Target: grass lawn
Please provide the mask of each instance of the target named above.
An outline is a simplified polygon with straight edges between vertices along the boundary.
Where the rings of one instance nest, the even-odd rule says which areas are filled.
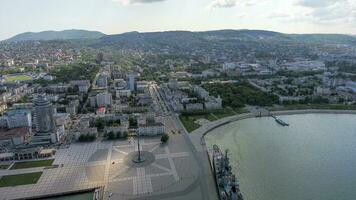
[[[17,81],[25,81],[32,80],[32,77],[31,77],[27,75],[16,75],[14,76],[10,76],[6,77],[6,81],[12,82]]]
[[[34,184],[38,181],[42,174],[42,172],[36,172],[34,173],[21,174],[15,175],[11,175],[3,176],[0,180],[0,187],[4,187],[21,185]]]
[[[230,108],[223,108],[225,109],[221,109],[209,111],[205,111],[194,113],[184,113],[179,117],[181,121],[185,127],[188,132],[191,132],[199,128],[200,126],[199,124],[195,123],[196,120],[201,119],[206,119],[210,121],[214,121],[227,117],[231,116],[248,112],[247,109],[243,108],[238,108],[234,109]]]
[[[217,112],[213,112],[214,115],[219,119],[220,119],[231,116],[236,115],[236,114],[233,110],[226,108],[222,110]]]
[[[201,126],[193,121],[197,120],[193,118],[197,117],[196,116],[192,117],[194,116],[182,116],[182,115],[179,117],[184,126],[189,133],[199,128]]]
[[[54,160],[55,159],[50,159],[52,160],[44,160],[34,161],[18,162],[13,165],[10,169],[13,170],[18,169],[29,168],[40,167],[44,167],[51,166]]]
[[[0,171],[2,169],[6,169],[11,165],[7,164],[9,165],[0,165]]]
[[[245,108],[233,108],[233,109],[235,113],[236,114],[240,114],[249,113],[248,109],[244,107]]]

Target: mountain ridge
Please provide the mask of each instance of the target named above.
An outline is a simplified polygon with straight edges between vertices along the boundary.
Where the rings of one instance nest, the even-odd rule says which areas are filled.
[[[194,43],[200,40],[229,40],[252,41],[286,41],[310,43],[321,42],[325,43],[356,44],[356,36],[345,34],[289,34],[265,30],[259,30],[239,29],[241,30],[228,29],[204,31],[184,31],[180,30],[155,32],[139,32],[135,31],[109,35],[96,31],[91,31],[75,29],[70,30],[56,31],[28,32],[22,33],[1,42],[35,41],[38,40],[42,40],[46,41],[51,40],[61,40],[86,39],[91,40],[95,39],[104,44],[109,44],[113,42],[126,43],[144,41],[157,41],[162,42],[170,40],[175,40],[183,42],[190,41]]]
[[[62,40],[83,39],[97,39],[101,37],[105,36],[105,34],[98,31],[92,31],[77,29],[67,29],[69,30],[56,31],[48,30],[50,31],[32,32],[27,32],[21,33],[3,41],[4,42],[14,42],[33,41],[41,41],[58,40]]]

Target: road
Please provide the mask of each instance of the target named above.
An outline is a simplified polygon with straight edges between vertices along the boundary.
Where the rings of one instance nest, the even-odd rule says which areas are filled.
[[[190,139],[189,134],[184,127],[180,121],[178,115],[170,109],[169,105],[160,94],[159,86],[155,83],[151,81],[150,87],[150,91],[154,102],[155,108],[160,109],[156,111],[164,116],[164,123],[166,127],[166,131],[169,133],[180,133],[183,137],[198,166],[199,170],[198,171],[196,184],[193,185],[200,188],[200,199],[207,200],[218,199],[218,195],[216,189],[215,184],[211,170],[209,160],[204,146],[202,149],[197,150],[193,144],[192,140]]]

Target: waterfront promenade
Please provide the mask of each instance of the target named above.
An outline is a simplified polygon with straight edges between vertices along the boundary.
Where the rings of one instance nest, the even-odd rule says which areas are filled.
[[[204,124],[199,128],[193,131],[189,136],[194,145],[196,149],[203,150],[203,148],[207,148],[205,144],[204,136],[214,129],[229,123],[245,119],[254,118],[260,114],[260,113],[255,112],[257,113],[246,113],[232,116],[224,118]],[[310,109],[308,110],[289,110],[281,111],[267,112],[265,111],[261,113],[262,118],[263,117],[269,117],[271,114],[277,116],[285,115],[306,114],[356,114],[356,110],[328,110],[314,109]]]

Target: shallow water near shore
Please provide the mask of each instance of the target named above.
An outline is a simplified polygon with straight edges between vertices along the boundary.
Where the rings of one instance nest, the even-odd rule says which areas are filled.
[[[304,114],[300,115],[288,115],[278,117],[290,124],[290,127],[284,127],[276,123],[272,117],[246,119],[231,123],[216,129],[206,135],[205,139],[209,149],[214,144],[218,144],[221,149],[229,149],[229,155],[232,167],[240,182],[242,192],[246,200],[336,200],[354,200],[356,195],[356,115],[346,114]]]

